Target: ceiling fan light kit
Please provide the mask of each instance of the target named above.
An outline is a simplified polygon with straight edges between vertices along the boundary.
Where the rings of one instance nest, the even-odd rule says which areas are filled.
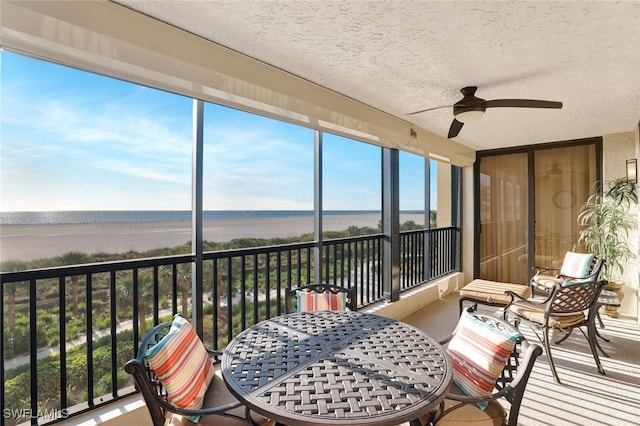
[[[508,99],[486,100],[475,96],[477,86],[468,86],[461,89],[463,98],[454,104],[446,106],[426,109],[413,112],[408,115],[411,115],[442,108],[453,106],[454,119],[450,127],[448,134],[448,138],[452,138],[457,136],[462,128],[464,123],[475,122],[479,121],[483,116],[487,108],[496,107],[537,108],[547,108],[558,109],[562,108],[562,102],[541,100],[525,99]]]
[[[484,114],[485,110],[484,109],[480,110],[470,110],[464,111],[454,114],[457,120],[463,123],[467,123],[480,121]]]

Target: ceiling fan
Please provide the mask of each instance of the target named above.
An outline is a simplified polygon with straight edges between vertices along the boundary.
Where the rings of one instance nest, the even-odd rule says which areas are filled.
[[[464,123],[476,121],[480,120],[487,108],[501,107],[540,108],[551,108],[558,109],[562,108],[562,102],[541,100],[521,99],[506,99],[486,100],[475,96],[477,86],[468,86],[461,89],[463,96],[461,100],[452,105],[429,108],[407,114],[412,115],[437,109],[446,108],[453,106],[454,119],[448,133],[448,138],[453,138],[458,135]]]

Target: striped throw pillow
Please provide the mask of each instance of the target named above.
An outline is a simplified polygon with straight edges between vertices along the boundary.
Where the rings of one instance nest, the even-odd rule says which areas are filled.
[[[214,367],[204,345],[189,322],[183,316],[175,315],[169,333],[156,344],[145,352],[145,358],[168,393],[169,401],[177,407],[188,409],[198,409],[202,407],[205,394],[214,374]]]
[[[455,334],[447,347],[447,351],[451,358],[453,369],[453,379],[455,383],[466,395],[474,397],[488,395],[492,393],[497,379],[508,360],[520,335],[517,331],[501,330],[476,318],[468,312],[464,310],[458,324]],[[478,402],[478,407],[483,411],[487,406],[488,402]]]
[[[583,278],[588,275],[594,255],[592,254],[585,254],[581,253],[567,252],[566,254],[560,271],[561,275],[578,278]]]
[[[346,304],[346,293],[317,292],[304,290],[296,290],[297,306],[297,310],[298,312],[330,310],[340,311],[345,310]]]

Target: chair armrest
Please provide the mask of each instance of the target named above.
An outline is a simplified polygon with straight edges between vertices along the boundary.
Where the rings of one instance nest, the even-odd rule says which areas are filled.
[[[551,275],[559,275],[557,274],[550,274],[547,272],[552,271],[558,271],[558,272],[562,269],[560,268],[548,267],[538,266],[534,266],[534,267],[536,270],[536,275],[540,274]]]
[[[205,347],[205,348],[207,352],[210,356],[214,356],[217,358],[222,357],[222,356],[224,352],[220,350],[216,350],[208,348]]]
[[[584,277],[577,277],[566,275],[558,275],[558,279],[559,278],[563,279],[563,281],[580,280],[589,280],[589,278],[593,275],[588,275]]]
[[[530,302],[530,300],[526,299],[510,290],[505,290],[504,294],[510,297],[511,301],[506,305],[505,310],[512,304],[515,302]]]
[[[528,304],[534,306],[541,305],[545,305],[549,300],[554,292],[549,293],[547,297],[543,301],[542,299],[534,300],[530,299],[526,299],[515,293],[509,290],[504,293],[511,298],[510,302],[504,307],[503,312],[503,319],[507,321],[507,315],[509,311],[510,306],[516,302],[521,303]]]
[[[446,395],[446,399],[458,402],[445,410],[439,410],[433,422],[434,425],[443,417],[449,413],[468,404],[474,404],[480,402],[487,402],[504,397],[512,404],[516,403],[516,409],[519,409],[524,392],[536,359],[543,353],[543,348],[539,345],[524,340],[521,342],[523,354],[521,354],[519,366],[513,380],[490,394],[477,397],[471,397],[466,395],[450,393]]]
[[[498,399],[508,394],[511,389],[511,385],[507,385],[506,387],[493,393],[484,396],[474,397],[466,396],[468,395],[450,393],[446,395],[445,399],[457,402],[453,405],[446,409],[441,406],[431,424],[436,424],[445,416],[454,411],[467,405],[483,402],[487,402]]]
[[[450,342],[450,341],[453,337],[453,335],[450,335],[444,339],[440,341],[439,342],[440,345],[445,345]]]
[[[125,365],[125,371],[133,375],[137,385],[147,404],[152,407],[161,407],[165,410],[175,413],[188,416],[194,416],[214,414],[224,414],[228,411],[242,406],[242,403],[238,400],[222,405],[214,407],[204,407],[200,409],[184,409],[171,404],[157,393],[153,383],[150,379],[145,365],[138,359],[131,359]],[[164,418],[160,418],[162,419],[160,424],[164,423]],[[154,409],[153,411],[160,413],[160,411]]]
[[[447,394],[445,399],[456,401],[463,404],[457,404],[444,412],[445,413],[452,411],[460,407],[460,406],[472,403],[485,402],[496,399],[500,398],[506,394],[506,389],[510,388],[510,385],[507,385],[506,387],[493,393],[481,396],[473,397],[461,394],[451,393]]]

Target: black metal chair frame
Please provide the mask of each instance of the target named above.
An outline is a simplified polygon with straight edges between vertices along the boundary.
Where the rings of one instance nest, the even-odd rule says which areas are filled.
[[[510,404],[508,417],[506,425],[511,426],[516,426],[524,393],[536,359],[543,353],[542,347],[537,344],[528,342],[522,334],[496,382],[495,391],[489,395],[478,397],[472,397],[454,393],[447,394],[446,399],[456,401],[454,405],[445,410],[443,402],[439,411],[430,423],[437,425],[438,421],[453,411],[468,405],[505,398]],[[514,327],[506,321],[489,315],[483,315],[468,309],[473,316],[494,327],[514,331]],[[440,342],[443,346],[452,339],[453,335]]]
[[[589,274],[586,278],[572,277],[559,274],[553,276],[560,281],[565,280],[583,280],[588,281],[592,280],[597,281],[601,270],[606,260],[594,256],[591,264]],[[530,279],[530,286],[532,291],[532,295],[536,295],[536,290],[543,294],[547,294],[552,290],[542,285],[538,285],[535,280],[537,275],[547,275],[546,272],[555,270],[559,272],[560,268],[545,268],[537,267],[538,269],[535,275]],[[596,318],[601,328],[605,327],[600,315],[599,309],[596,309]],[[596,340],[597,347],[606,358],[608,355]],[[609,341],[596,331],[598,337],[607,342]]]
[[[347,297],[345,307],[352,311],[357,311],[357,298],[356,287],[344,287],[328,284],[311,284],[293,288],[288,288],[285,292],[286,313],[294,312],[291,308],[293,300],[296,300],[296,291],[307,291],[319,293],[331,293],[333,294],[346,293]]]
[[[556,284],[546,299],[540,300],[524,299],[509,291],[512,301],[505,309],[504,316],[507,321],[511,316],[516,327],[523,323],[529,327],[543,344],[554,379],[557,383],[561,383],[552,356],[551,349],[550,332],[555,329],[565,334],[554,343],[558,344],[566,340],[571,334],[574,329],[578,328],[586,338],[588,342],[599,373],[604,375],[605,373],[600,361],[597,350],[598,346],[596,324],[596,319],[598,308],[597,300],[602,289],[608,281],[590,281],[586,282],[573,283],[569,285]],[[522,305],[544,310],[543,322],[539,323],[516,314],[509,308],[516,302]],[[564,328],[557,327],[552,323],[555,317],[560,317],[564,314],[581,313],[587,312],[583,321]],[[586,334],[582,327],[586,327]]]
[[[551,272],[555,271],[560,272],[561,268],[549,268],[536,266],[536,274],[530,279],[530,285],[533,296],[537,291],[546,294],[550,293],[550,289],[537,283],[536,279],[539,275],[550,276],[557,279],[560,282],[575,280],[593,281],[597,281],[604,262],[604,260],[594,255],[587,275],[583,277],[575,277],[559,274],[552,274]]]
[[[252,422],[248,408],[245,409],[245,417],[230,413],[228,411],[242,407],[241,401],[237,401],[216,407],[205,407],[196,410],[190,409],[185,409],[172,405],[168,400],[167,392],[149,365],[144,356],[145,351],[159,342],[168,332],[172,323],[167,322],[158,325],[151,329],[142,340],[136,358],[129,360],[124,367],[126,372],[133,375],[136,382],[137,387],[141,392],[151,416],[154,426],[161,426],[165,425],[167,412],[188,416],[216,415],[233,417],[251,424]],[[223,352],[206,349],[211,356],[221,356]]]

